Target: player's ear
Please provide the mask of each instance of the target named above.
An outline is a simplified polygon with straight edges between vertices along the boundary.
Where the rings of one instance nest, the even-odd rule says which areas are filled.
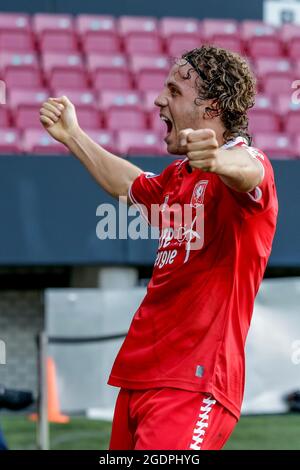
[[[221,112],[217,100],[209,100],[207,105],[205,108],[203,116],[204,119],[213,119],[219,116],[220,116]]]

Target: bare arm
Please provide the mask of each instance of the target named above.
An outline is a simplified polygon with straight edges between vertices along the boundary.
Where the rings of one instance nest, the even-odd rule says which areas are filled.
[[[71,153],[73,153],[86,168],[104,190],[113,196],[118,198],[120,196],[127,197],[127,193],[130,186],[137,176],[141,174],[142,170],[129,162],[107,151],[92,140],[80,127],[78,123],[74,105],[64,96],[60,98],[49,98],[43,105],[40,111],[40,121],[51,136],[68,147]]]
[[[253,190],[256,186],[260,184],[263,178],[263,167],[258,160],[252,157],[245,148],[239,147],[235,147],[227,149],[220,148],[217,141],[215,132],[211,129],[202,129],[198,130],[186,129],[181,131],[181,142],[186,148],[187,156],[189,159],[191,168],[200,169],[206,171],[216,173],[225,184],[232,189],[241,192],[248,192]]]
[[[219,167],[217,173],[223,182],[232,189],[241,192],[247,192],[251,191],[260,184],[263,178],[263,167],[257,159],[253,158],[242,146],[229,149],[219,149],[217,155]]]

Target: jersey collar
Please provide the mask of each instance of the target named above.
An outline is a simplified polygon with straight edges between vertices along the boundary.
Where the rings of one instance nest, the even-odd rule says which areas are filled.
[[[243,143],[247,144],[247,142],[246,138],[242,137],[243,136],[239,136],[235,138],[222,145],[221,148],[227,149],[237,145],[241,143]]]

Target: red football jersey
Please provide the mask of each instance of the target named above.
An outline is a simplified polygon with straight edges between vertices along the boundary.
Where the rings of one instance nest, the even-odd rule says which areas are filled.
[[[160,240],[152,277],[149,283],[146,296],[134,316],[127,336],[116,358],[108,381],[110,385],[132,389],[143,389],[157,387],[172,387],[194,391],[209,392],[226,408],[239,418],[243,395],[245,370],[244,346],[251,319],[255,297],[262,279],[270,253],[276,225],[278,206],[272,166],[264,153],[247,145],[242,137],[238,137],[223,146],[243,145],[263,165],[264,175],[262,183],[250,193],[241,193],[233,190],[223,183],[218,175],[200,170],[191,171],[188,159],[174,161],[159,175],[143,173],[132,184],[129,195],[133,203],[144,204],[144,211],[150,213],[152,204],[160,204]],[[179,224],[171,217],[170,227],[164,225],[164,215],[174,203],[177,208],[190,207],[193,212],[190,223]],[[199,243],[193,246],[191,242],[197,239]],[[195,231],[197,216],[200,221]]]

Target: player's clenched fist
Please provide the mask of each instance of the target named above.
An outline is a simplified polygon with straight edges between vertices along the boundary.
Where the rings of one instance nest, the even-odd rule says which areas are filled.
[[[69,137],[76,134],[79,128],[75,108],[74,106],[66,96],[63,96],[58,98],[50,98],[45,102],[43,104],[40,110],[40,121],[51,136],[60,142],[66,143]]]
[[[216,137],[215,131],[211,129],[201,129],[197,130],[189,129],[185,129],[179,132],[180,145],[186,148],[186,154],[189,160],[190,165],[192,168],[199,169],[210,172],[218,172],[218,168],[219,164],[218,159],[218,154],[219,146]]]

